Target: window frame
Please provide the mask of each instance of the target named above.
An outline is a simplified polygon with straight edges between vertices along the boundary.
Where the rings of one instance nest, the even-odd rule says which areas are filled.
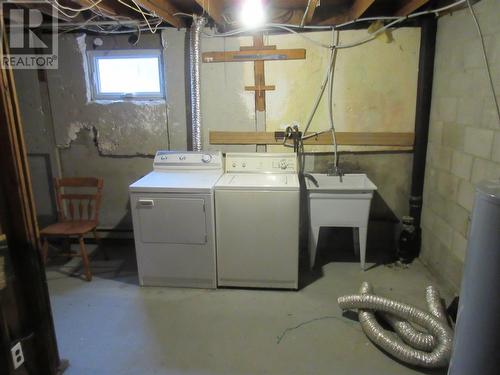
[[[165,85],[164,76],[163,55],[161,50],[151,49],[143,49],[141,50],[97,50],[87,51],[87,55],[90,69],[90,74],[89,74],[92,97],[94,101],[102,100],[119,101],[123,101],[128,99],[137,100],[161,100],[165,99]],[[160,92],[119,93],[104,93],[100,92],[100,80],[98,68],[98,60],[104,57],[109,59],[132,58],[156,58],[158,62],[159,76]]]

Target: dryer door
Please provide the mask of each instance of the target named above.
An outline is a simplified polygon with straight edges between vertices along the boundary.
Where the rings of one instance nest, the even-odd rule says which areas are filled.
[[[132,204],[134,204],[137,211],[137,216],[140,228],[140,235],[143,243],[167,243],[190,244],[203,244],[207,242],[207,237],[205,207],[205,200],[202,198],[186,198],[143,196],[134,197]]]

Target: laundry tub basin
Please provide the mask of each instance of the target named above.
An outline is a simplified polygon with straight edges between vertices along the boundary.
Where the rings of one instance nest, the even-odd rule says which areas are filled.
[[[331,176],[324,174],[309,174],[306,178],[306,185],[308,194],[310,225],[309,239],[310,265],[314,266],[320,227],[354,227],[354,244],[355,250],[360,256],[361,269],[365,270],[366,240],[368,220],[372,196],[377,187],[365,174],[346,174],[342,176]]]

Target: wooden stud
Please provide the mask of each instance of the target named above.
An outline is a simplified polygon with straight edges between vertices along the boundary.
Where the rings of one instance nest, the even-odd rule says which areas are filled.
[[[428,0],[408,0],[404,2],[403,6],[396,11],[394,15],[395,16],[399,16],[403,17],[408,15],[412,13],[416,10],[424,5],[430,1]]]
[[[414,140],[414,133],[394,132],[336,132],[338,146],[339,145],[364,146],[395,146],[412,147]],[[238,132],[210,131],[209,136],[210,144],[232,144],[247,145],[245,144],[277,145],[282,144],[283,139],[276,138],[274,132]],[[331,133],[327,132],[305,140],[304,144],[313,145],[331,145],[333,141]],[[307,133],[310,135],[315,133]]]

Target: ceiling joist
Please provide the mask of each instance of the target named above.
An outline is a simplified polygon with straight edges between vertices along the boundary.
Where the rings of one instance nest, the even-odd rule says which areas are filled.
[[[103,1],[97,3],[91,0],[71,0],[85,8],[92,7],[96,11],[101,12],[105,16],[111,17],[115,17],[120,15],[125,16],[128,14],[123,14],[123,9],[117,8],[113,2],[113,4]],[[115,3],[118,4],[120,3]]]
[[[310,24],[317,6],[318,6],[319,0],[309,0],[301,24],[301,26]]]
[[[223,26],[225,23],[224,19],[222,15],[224,7],[224,3],[223,0],[195,0],[198,5],[202,7],[205,12],[214,20],[217,25]]]
[[[407,0],[403,5],[403,6],[396,11],[394,15],[404,17],[412,13],[430,1],[428,0]]]
[[[185,27],[185,23],[183,19],[179,17],[174,15],[180,11],[167,0],[134,0],[138,5],[147,10],[155,14],[176,28],[180,28]]]
[[[355,0],[349,10],[345,13],[340,15],[336,15],[320,22],[321,25],[335,25],[355,20],[361,17],[376,0]]]

